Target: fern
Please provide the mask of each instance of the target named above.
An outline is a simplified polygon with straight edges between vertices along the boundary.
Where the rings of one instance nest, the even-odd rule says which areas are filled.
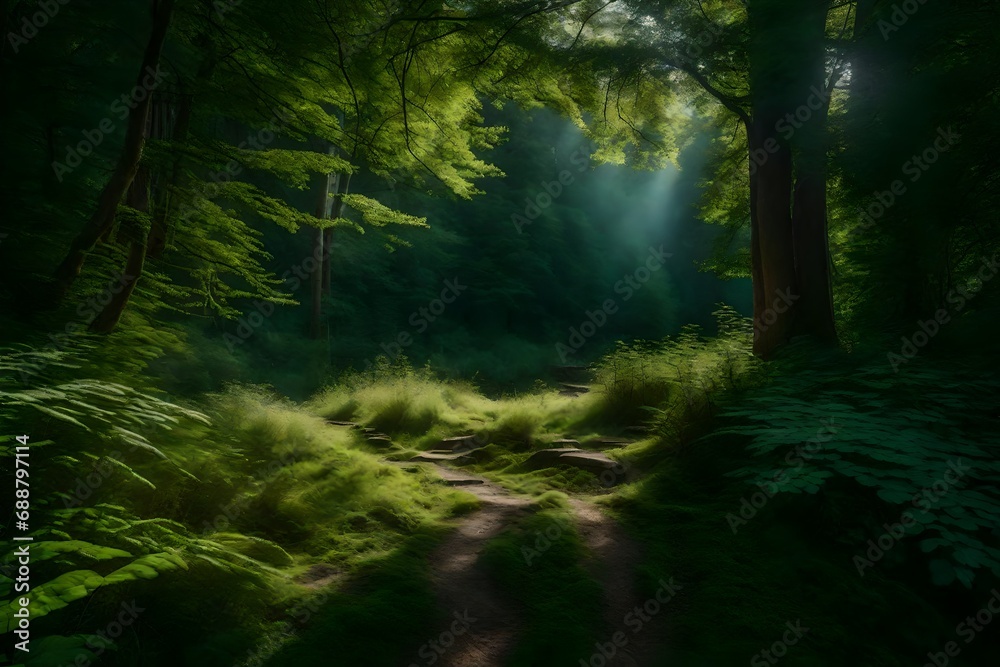
[[[989,420],[995,407],[990,400],[1000,392],[1000,380],[972,368],[943,367],[928,363],[908,369],[904,377],[895,375],[886,363],[858,364],[840,357],[824,359],[815,349],[791,349],[789,360],[775,364],[773,381],[722,413],[729,426],[706,437],[736,435],[749,437],[748,451],[763,461],[729,473],[759,484],[777,484],[782,491],[793,493],[816,493],[831,480],[850,480],[858,491],[868,489],[892,517],[908,512],[916,521],[910,532],[921,536],[920,550],[940,557],[931,562],[933,581],[944,585],[956,579],[970,587],[977,571],[985,568],[1000,576],[1000,549],[994,547],[1000,513],[1000,441]],[[809,373],[793,371],[796,354],[809,353],[812,369]],[[830,437],[816,438],[824,423],[829,425]],[[777,465],[772,462],[779,455],[786,459]],[[853,365],[853,373],[846,373],[845,364]]]

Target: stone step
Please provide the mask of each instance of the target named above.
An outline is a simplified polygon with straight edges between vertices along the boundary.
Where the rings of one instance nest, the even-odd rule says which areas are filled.
[[[607,448],[622,448],[634,443],[634,441],[622,438],[602,437],[593,439],[587,441],[586,445],[590,447]]]
[[[560,384],[562,391],[577,393],[588,393],[590,390],[590,386],[576,384],[564,383]]]
[[[527,465],[548,464],[553,463],[562,455],[566,453],[583,451],[576,447],[566,447],[562,448],[550,448],[537,451],[530,456],[525,463]]]
[[[380,435],[367,436],[366,441],[372,445],[381,448],[387,448],[392,446],[393,444],[389,436],[380,434]]]
[[[413,462],[430,462],[453,461],[468,460],[468,455],[464,453],[456,453],[452,452],[442,453],[423,452],[413,457],[409,460]]]
[[[488,441],[486,437],[481,437],[476,434],[470,434],[443,438],[439,444],[443,449],[447,449],[453,451],[461,449],[467,451],[480,448],[486,445]]]
[[[620,464],[600,452],[590,451],[574,448],[564,447],[540,450],[531,455],[525,462],[526,466],[535,468],[550,467],[554,465],[568,465],[593,472],[599,473],[616,467]]]
[[[579,448],[581,443],[578,440],[566,438],[562,438],[556,440],[552,442],[552,446],[560,448]]]
[[[580,450],[580,451],[567,453],[562,455],[557,459],[557,463],[572,465],[579,468],[600,472],[605,470],[609,470],[618,466],[617,462],[600,452],[589,451]]]
[[[344,421],[332,420],[325,420],[327,424],[335,426],[339,426],[355,428],[360,428],[360,425],[355,422],[348,421]]]
[[[446,479],[444,481],[446,485],[451,486],[465,486],[485,484],[484,480],[478,479]]]

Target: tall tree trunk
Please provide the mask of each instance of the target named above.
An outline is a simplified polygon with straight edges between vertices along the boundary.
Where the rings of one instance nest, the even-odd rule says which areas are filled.
[[[798,288],[795,272],[795,260],[792,239],[792,224],[790,212],[792,189],[792,156],[790,146],[780,146],[757,168],[755,194],[755,211],[757,219],[757,247],[759,255],[759,276],[760,310],[755,312],[754,352],[766,359],[773,350],[787,341],[791,335],[795,311],[794,304]],[[761,145],[770,138],[768,130],[774,127],[776,117],[761,109],[755,116],[753,132],[756,144]]]
[[[324,299],[329,296],[331,291],[332,257],[333,235],[333,228],[329,227],[324,230],[324,252],[322,258],[322,269],[321,286]],[[341,174],[334,174],[332,178],[331,192],[335,194],[339,194],[342,178]],[[331,211],[330,218],[335,219],[338,215],[333,213],[337,206],[337,201],[336,199],[331,202]]]
[[[320,227],[316,227],[313,237],[313,258],[318,264],[310,277],[311,289],[310,338],[319,339],[325,334],[323,325],[322,310],[324,292],[324,278],[326,258],[330,248],[325,245],[326,231]],[[322,175],[317,179],[317,199],[315,213],[315,217],[321,220],[329,220],[332,212],[331,189],[334,183],[334,173]],[[327,144],[327,151],[330,155],[335,154],[336,148],[331,144]]]
[[[334,179],[334,185],[333,192],[338,196],[331,201],[332,207],[330,215],[330,219],[337,219],[343,214],[344,200],[339,196],[348,193],[352,174],[345,174],[337,174]],[[332,288],[331,282],[332,266],[333,228],[326,229],[323,262],[323,287],[325,296],[329,296]]]
[[[159,190],[147,242],[147,253],[150,258],[160,258],[165,250],[168,236],[168,223],[170,215],[174,208],[174,190],[180,178],[182,157],[178,154],[173,161],[166,181]],[[176,143],[183,143],[186,139],[191,117],[193,102],[192,94],[182,94],[176,109],[176,118],[170,128],[170,139]],[[163,111],[168,111],[170,107],[166,107]]]
[[[765,303],[763,281],[763,268],[761,262],[759,219],[757,211],[757,191],[758,185],[757,166],[754,161],[757,149],[763,148],[759,143],[752,123],[746,123],[745,128],[748,136],[749,160],[750,172],[749,176],[750,196],[751,254],[751,281],[753,297],[753,312],[758,318],[766,309]],[[756,352],[759,331],[763,325],[755,317],[753,337]]]
[[[90,324],[89,329],[95,333],[110,333],[117,325],[142,274],[146,255],[146,243],[147,231],[146,226],[133,219],[131,224],[123,227],[119,233],[119,238],[128,239],[129,248],[122,278],[117,284],[118,291],[112,294],[110,300]],[[127,205],[142,214],[148,215],[149,210],[151,175],[149,168],[141,165],[131,184],[126,199]]]
[[[752,117],[748,134],[751,154],[767,155],[751,178],[751,224],[755,317],[754,353],[766,359],[793,335],[808,334],[824,340],[835,340],[826,227],[825,129],[826,99],[818,100],[814,90],[825,90],[823,36],[828,3],[824,0],[802,0],[793,7],[779,0],[758,0],[749,6],[752,41],[750,46]],[[803,124],[801,116],[803,108],[812,112]]]
[[[159,259],[166,248],[171,229],[172,219],[177,208],[177,191],[187,179],[183,167],[185,160],[184,151],[178,150],[174,159],[166,182],[159,192],[158,200],[154,207],[154,215],[147,244],[147,253],[150,258]],[[197,71],[191,88],[186,91],[182,81],[178,80],[177,84],[179,100],[176,106],[176,116],[170,128],[170,140],[181,150],[187,140],[194,107],[195,96],[211,79],[218,61],[215,45],[209,38],[203,36],[197,43],[205,55]]]
[[[309,333],[311,338],[317,340],[323,336],[322,315],[323,294],[322,285],[322,256],[324,252],[324,230],[318,227],[313,230],[313,258],[319,258],[319,264],[310,277],[311,291],[310,328]]]
[[[799,292],[792,334],[806,334],[828,343],[836,342],[827,217],[827,123],[829,104],[835,79],[828,84],[826,80],[824,41],[827,11],[824,3],[815,2],[811,7],[806,3],[797,27],[804,40],[801,49],[803,78],[800,85],[803,102],[812,114],[791,139],[796,148],[793,217],[793,234]]]
[[[84,228],[73,241],[67,254],[54,273],[53,299],[58,301],[63,298],[81,272],[87,254],[102,238],[107,236],[114,224],[117,207],[130,186],[138,170],[144,144],[144,137],[152,96],[151,92],[129,112],[125,138],[125,143],[114,171],[99,198],[96,210]],[[136,87],[143,89],[149,86],[150,78],[155,76],[173,12],[174,0],[151,0],[152,28],[136,81]]]
[[[874,12],[876,0],[858,0],[855,9],[855,22],[853,28],[853,41],[851,57],[851,82],[850,87],[853,94],[873,101],[877,92],[875,78],[873,74],[875,67],[873,60],[879,52],[878,46],[874,42],[874,38],[867,35],[869,28],[869,22]]]
[[[831,278],[826,207],[826,188],[825,165],[803,160],[807,163],[797,165],[793,215],[794,240],[799,301],[796,305],[793,333],[811,335],[825,342],[835,342],[837,338],[834,320],[832,283]]]

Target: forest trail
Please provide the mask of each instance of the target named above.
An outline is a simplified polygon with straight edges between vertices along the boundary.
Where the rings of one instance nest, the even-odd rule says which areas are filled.
[[[480,509],[464,519],[444,543],[433,552],[430,559],[431,574],[440,607],[452,618],[456,615],[469,620],[469,631],[458,638],[453,646],[447,648],[437,663],[443,667],[500,667],[516,641],[519,620],[517,611],[484,569],[478,558],[487,542],[497,536],[515,518],[529,514],[530,499],[514,496],[498,485],[476,476],[435,464],[436,471],[445,481],[474,495],[481,501]]]
[[[603,642],[620,630],[627,636],[627,643],[605,664],[609,667],[643,667],[652,663],[657,647],[663,644],[664,619],[654,618],[636,632],[626,621],[635,607],[644,604],[635,587],[635,574],[641,560],[642,552],[640,547],[624,530],[620,524],[591,503],[572,497],[570,502],[583,540],[592,557],[585,565],[602,588],[604,597],[603,619],[609,635],[598,639]]]
[[[445,667],[500,667],[516,641],[518,633],[518,614],[482,567],[478,557],[487,542],[498,535],[513,521],[530,513],[532,502],[530,498],[515,496],[501,486],[486,479],[434,462],[434,468],[444,481],[476,496],[482,502],[479,510],[463,520],[452,534],[431,556],[431,572],[441,608],[450,614],[467,612],[474,619],[468,634],[462,637],[442,656],[439,663]],[[590,555],[584,565],[602,588],[604,601],[603,617],[606,634],[593,639],[604,643],[616,632],[623,631],[628,637],[628,643],[605,663],[610,667],[640,667],[650,664],[661,633],[662,620],[641,632],[629,633],[624,621],[634,608],[642,603],[635,590],[635,573],[641,559],[641,550],[618,523],[591,503],[572,497],[570,504],[582,539]]]

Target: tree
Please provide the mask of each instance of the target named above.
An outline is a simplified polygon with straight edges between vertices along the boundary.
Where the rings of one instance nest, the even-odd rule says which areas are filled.
[[[845,37],[854,6],[833,4],[826,0],[786,3],[775,0],[757,0],[747,3],[694,3],[660,0],[652,2],[571,2],[559,18],[534,27],[537,48],[547,46],[572,68],[571,113],[591,112],[591,133],[606,146],[606,156],[642,162],[627,147],[649,154],[670,156],[676,149],[679,128],[665,112],[680,98],[701,113],[721,113],[738,121],[742,136],[747,206],[743,223],[749,227],[750,271],[754,286],[755,352],[765,358],[793,335],[810,335],[831,343],[836,340],[827,234],[827,118],[831,96],[844,70],[845,48],[828,49],[826,43]]]
[[[139,169],[139,165],[145,140],[145,132],[153,97],[151,88],[157,82],[160,58],[174,11],[174,0],[150,0],[151,28],[145,52],[135,82],[135,88],[143,98],[129,110],[124,144],[113,173],[102,191],[97,203],[96,209],[84,228],[73,241],[65,257],[54,273],[54,297],[58,300],[65,296],[82,269],[88,252],[99,242],[107,238],[112,229],[119,205]]]

